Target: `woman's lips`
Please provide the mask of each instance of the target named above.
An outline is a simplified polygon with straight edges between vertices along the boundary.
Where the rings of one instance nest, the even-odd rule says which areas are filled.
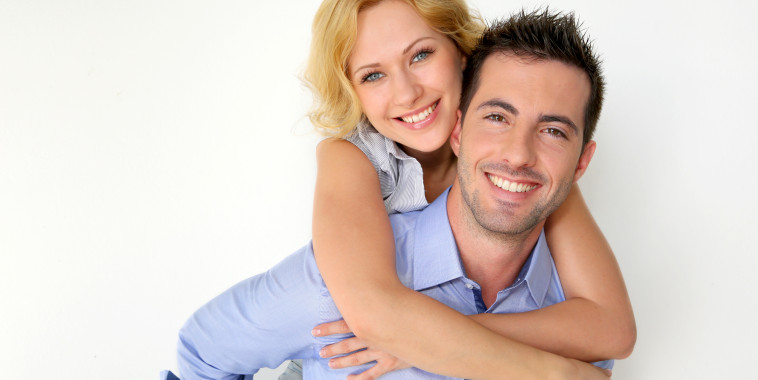
[[[439,112],[439,99],[437,101],[422,109],[395,118],[397,121],[407,128],[414,129],[420,129],[425,127],[435,119]]]

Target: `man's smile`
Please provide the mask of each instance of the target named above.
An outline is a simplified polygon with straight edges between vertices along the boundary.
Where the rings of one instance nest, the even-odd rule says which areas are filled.
[[[521,193],[530,191],[538,187],[539,185],[532,182],[522,182],[510,181],[506,179],[488,173],[487,176],[492,183],[498,187],[502,189],[510,192]]]

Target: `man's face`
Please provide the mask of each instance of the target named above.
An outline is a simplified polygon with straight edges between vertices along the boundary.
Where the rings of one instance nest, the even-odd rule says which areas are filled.
[[[460,119],[453,132],[451,143],[458,158],[458,178],[464,200],[479,225],[493,233],[520,234],[531,230],[550,215],[565,199],[573,183],[581,177],[594,152],[595,143],[591,141],[582,149],[584,110],[591,90],[588,76],[579,68],[551,60],[544,61],[526,60],[510,55],[495,53],[486,59],[481,69],[479,86],[470,103],[462,127]]]

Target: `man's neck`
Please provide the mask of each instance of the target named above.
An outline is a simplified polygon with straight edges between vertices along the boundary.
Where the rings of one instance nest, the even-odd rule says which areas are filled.
[[[495,300],[499,291],[508,287],[515,282],[524,264],[540,236],[544,220],[530,230],[519,234],[509,234],[499,233],[487,230],[477,223],[466,204],[459,191],[456,191],[457,182],[448,195],[447,210],[451,228],[460,253],[461,260],[467,276],[481,286],[483,299],[488,308]]]

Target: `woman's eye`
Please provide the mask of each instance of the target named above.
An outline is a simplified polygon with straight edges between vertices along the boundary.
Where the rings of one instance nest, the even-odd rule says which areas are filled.
[[[364,75],[361,80],[361,83],[369,82],[373,82],[383,77],[383,74],[382,74],[378,72],[375,72]]]
[[[417,62],[422,61],[426,59],[432,54],[432,50],[423,50],[416,53],[412,59],[412,62]]]

